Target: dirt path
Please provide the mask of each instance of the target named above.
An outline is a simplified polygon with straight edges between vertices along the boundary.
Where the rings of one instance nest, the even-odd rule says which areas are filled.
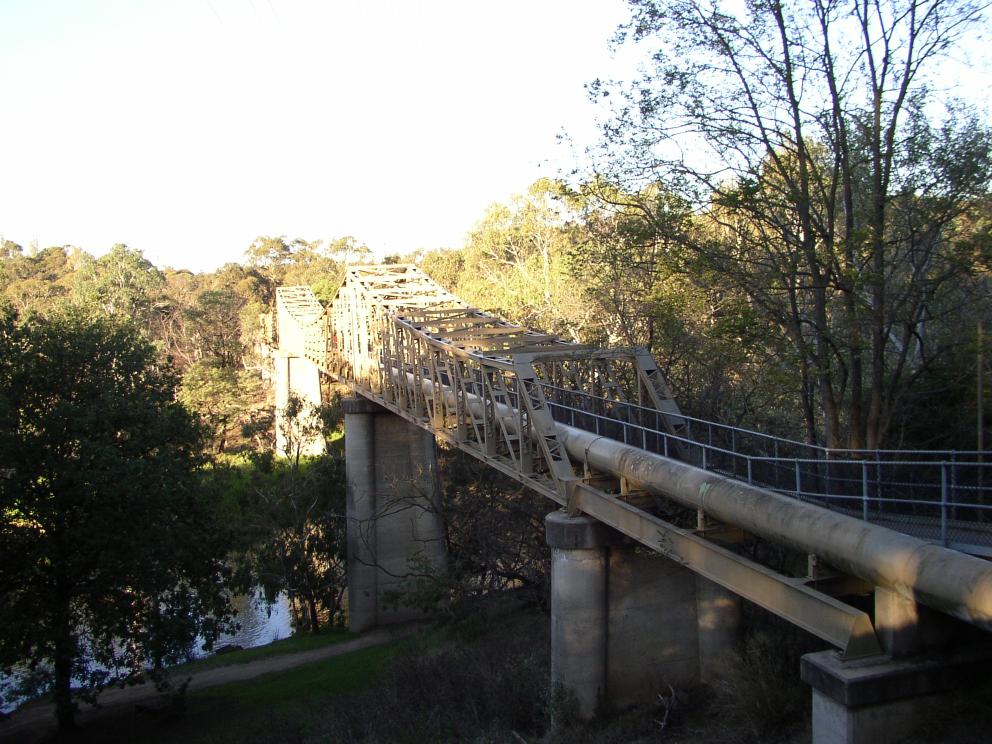
[[[392,641],[413,634],[423,626],[414,624],[373,630],[357,638],[313,650],[272,656],[245,663],[235,663],[184,675],[176,675],[176,682],[180,683],[189,677],[188,691],[200,690],[283,671]],[[0,742],[38,742],[55,734],[54,706],[50,704],[16,711],[8,718],[0,723]],[[162,702],[165,694],[157,692],[152,684],[147,683],[121,689],[109,689],[100,695],[98,708],[81,702],[76,720],[84,727],[87,721],[127,705],[154,705]]]

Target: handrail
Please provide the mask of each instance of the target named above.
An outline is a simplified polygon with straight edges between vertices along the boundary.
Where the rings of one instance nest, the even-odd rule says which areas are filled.
[[[922,454],[957,459],[962,456],[987,457],[992,458],[992,451],[974,450],[922,450],[829,448],[767,433],[695,417],[682,413],[679,417],[690,422],[756,437],[786,445],[822,452],[826,457],[816,459],[835,459],[836,454],[863,455],[872,460],[879,459],[881,455]],[[546,390],[558,391],[572,395],[577,395],[612,405],[619,405],[647,412],[653,415],[657,413],[656,409],[646,407],[632,402],[616,400],[590,394],[584,391],[562,388],[546,382],[543,385]]]
[[[992,506],[982,500],[992,481],[992,462],[960,459],[962,452],[920,451],[899,451],[916,459],[881,459],[879,450],[872,459],[847,459],[755,454],[697,439],[691,427],[686,427],[687,435],[678,436],[662,429],[658,410],[548,385],[548,405],[557,421],[602,436],[606,436],[666,456],[676,456],[676,444],[691,454],[691,464],[804,501],[809,501],[943,545],[992,558]],[[554,401],[556,391],[592,400],[613,411],[614,416]],[[635,410],[642,419],[655,419],[654,427],[622,418],[616,409],[625,409],[628,415]],[[707,425],[713,423],[684,415],[683,419]],[[751,433],[724,425],[714,425],[730,431]],[[935,459],[941,455],[957,455],[958,459]],[[740,444],[740,436],[731,441]]]

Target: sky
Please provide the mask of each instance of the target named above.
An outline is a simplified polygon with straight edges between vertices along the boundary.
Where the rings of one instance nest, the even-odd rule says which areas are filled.
[[[238,260],[256,237],[281,235],[313,241],[353,236],[380,256],[425,248],[458,247],[489,205],[523,192],[540,176],[556,176],[575,165],[574,154],[597,139],[596,119],[605,113],[587,100],[584,85],[597,77],[633,77],[637,54],[613,58],[608,40],[629,15],[624,0],[115,0],[0,0],[0,236],[26,246],[76,245],[97,256],[119,242],[140,250],[157,265],[205,271]],[[966,60],[940,68],[950,85],[964,84],[978,103],[992,99],[987,53],[978,68]],[[558,142],[563,131],[573,138],[570,146]]]
[[[351,235],[381,255],[438,247],[457,247],[487,207],[570,165],[573,148],[557,142],[564,129],[579,146],[596,139],[595,108],[585,98],[584,83],[612,72],[609,38],[628,15],[622,0],[379,0],[0,0],[0,236],[26,246],[74,245],[98,256],[122,241],[159,265],[203,271],[241,258],[255,237],[271,234],[316,241]]]

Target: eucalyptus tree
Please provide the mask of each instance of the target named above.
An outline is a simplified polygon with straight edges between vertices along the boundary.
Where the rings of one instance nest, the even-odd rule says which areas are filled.
[[[104,314],[133,322],[143,329],[149,328],[156,303],[162,300],[161,292],[165,287],[165,277],[139,250],[130,248],[124,244],[116,244],[104,255],[95,259],[86,255],[74,278],[74,300],[77,304],[94,309]]]
[[[525,194],[514,195],[507,203],[493,203],[468,235],[455,291],[465,300],[525,325],[544,329],[574,341],[583,340],[593,325],[593,309],[584,301],[576,283],[581,281],[570,275],[567,268],[568,255],[579,235],[564,202],[560,201],[561,185],[548,179],[540,179],[532,184]],[[447,273],[436,255],[427,262]]]
[[[925,330],[944,306],[943,292],[968,275],[971,268],[958,236],[989,190],[991,137],[985,122],[962,104],[949,104],[941,116],[934,116],[933,73],[938,64],[980,21],[983,5],[965,0],[814,0],[808,3],[756,0],[736,4],[719,0],[631,0],[633,18],[619,33],[620,40],[651,45],[650,63],[640,79],[624,84],[593,83],[591,92],[618,102],[606,127],[599,181],[623,184],[621,208],[638,210],[650,231],[671,236],[670,225],[643,195],[645,185],[655,183],[692,205],[698,214],[697,229],[680,231],[676,238],[696,263],[745,293],[755,311],[791,347],[811,440],[820,432],[827,446],[879,447],[906,387],[934,353]],[[599,191],[604,205],[616,192]]]

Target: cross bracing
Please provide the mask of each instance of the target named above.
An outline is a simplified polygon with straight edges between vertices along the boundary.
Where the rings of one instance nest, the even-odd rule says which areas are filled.
[[[682,414],[652,357],[643,349],[600,349],[571,343],[491,315],[460,300],[412,265],[350,267],[333,301],[319,313],[307,288],[285,287],[277,290],[281,352],[306,358],[350,388],[575,512],[584,511],[632,538],[835,644],[850,656],[877,653],[879,648],[868,615],[828,594],[822,580],[782,576],[721,546],[706,515],[818,556],[868,586],[885,586],[992,630],[992,574],[984,562],[850,518],[869,503],[892,526],[919,532],[919,519],[899,520],[898,499],[882,497],[877,485],[883,461],[876,456],[874,480],[865,466],[811,465],[800,457],[779,458],[748,454],[726,444],[725,426],[713,441],[714,430]],[[983,505],[978,497],[970,512],[961,505],[951,525],[945,470],[942,497],[945,517],[938,520],[945,545],[952,535],[978,545],[985,540]],[[657,507],[665,498],[700,511],[700,530],[685,530],[665,521]],[[784,499],[780,471],[788,466],[797,499]],[[847,482],[844,494],[825,493],[832,482]],[[731,439],[748,439],[746,430],[732,430]],[[859,473],[862,491],[856,494],[850,484]],[[850,592],[851,580],[829,582]],[[908,557],[901,563],[888,557],[894,550]],[[774,482],[762,482],[765,473],[779,474]],[[834,512],[798,500],[836,507]],[[701,428],[710,441],[698,441]],[[978,483],[983,469],[975,462]],[[969,523],[961,530],[961,513]]]

